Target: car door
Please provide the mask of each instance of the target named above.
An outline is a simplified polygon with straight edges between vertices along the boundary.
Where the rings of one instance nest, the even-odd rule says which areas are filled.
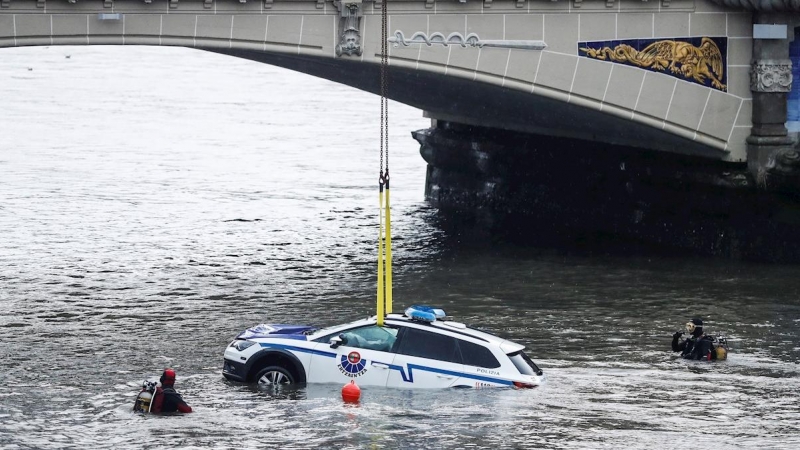
[[[315,347],[312,355],[308,377],[308,382],[331,383],[339,383],[344,384],[354,379],[359,386],[386,386],[390,367],[395,356],[391,351],[398,332],[397,328],[369,325],[348,330],[322,338]],[[335,348],[331,348],[330,337],[344,336],[344,342]]]
[[[437,388],[444,388],[452,386],[462,375],[464,369],[457,343],[455,338],[442,333],[432,332],[412,327],[403,327],[396,346],[396,354],[389,375],[387,386],[392,387]]]

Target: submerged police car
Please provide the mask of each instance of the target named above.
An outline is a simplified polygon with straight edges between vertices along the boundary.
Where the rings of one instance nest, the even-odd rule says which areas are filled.
[[[523,351],[523,346],[450,320],[442,310],[423,306],[412,306],[402,315],[389,313],[384,320],[384,326],[378,326],[375,317],[326,328],[279,324],[259,325],[241,332],[224,352],[223,374],[228,380],[265,385],[304,383],[345,383],[352,379],[362,386],[382,386],[408,388],[482,387],[499,386],[530,388],[538,386],[543,378],[542,371]]]

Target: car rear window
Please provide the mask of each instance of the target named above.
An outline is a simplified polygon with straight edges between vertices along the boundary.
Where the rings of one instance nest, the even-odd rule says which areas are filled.
[[[521,374],[528,375],[541,375],[542,371],[523,351],[521,351],[508,355],[510,359],[514,364],[517,368]]]
[[[456,339],[449,336],[433,333],[409,327],[405,329],[397,353],[405,355],[456,363],[461,363],[461,359],[458,350]]]
[[[468,365],[486,368],[497,368],[501,366],[499,362],[489,349],[474,343],[459,339],[458,341],[463,361],[463,364]]]

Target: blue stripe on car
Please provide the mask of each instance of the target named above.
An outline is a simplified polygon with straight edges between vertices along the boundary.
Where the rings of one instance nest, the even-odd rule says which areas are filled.
[[[413,369],[429,372],[466,378],[481,381],[495,383],[503,385],[512,386],[514,382],[507,380],[488,377],[480,375],[452,371],[413,364],[408,364],[408,375],[402,366],[391,364],[381,363],[379,364],[384,364],[393,370],[398,370],[404,382],[414,383],[413,374]],[[280,344],[266,343],[263,342],[258,344],[264,348],[276,348],[313,354],[333,358],[337,357],[336,353]],[[376,361],[374,363],[380,363]]]
[[[256,335],[248,336],[246,339],[250,340],[255,339],[281,339],[300,340],[307,341],[307,335],[293,335],[285,334],[287,335],[273,334],[269,335]]]
[[[402,366],[391,364],[386,364],[390,369],[399,371],[404,382],[414,383],[413,374],[413,369],[435,373],[460,377],[511,386],[514,385],[512,381],[488,377],[480,375],[452,371],[413,364],[408,364],[408,376]]]
[[[335,353],[328,352],[305,348],[299,347],[280,344],[266,343],[263,342],[258,344],[264,348],[276,348],[313,354],[332,358],[336,358],[337,354]]]

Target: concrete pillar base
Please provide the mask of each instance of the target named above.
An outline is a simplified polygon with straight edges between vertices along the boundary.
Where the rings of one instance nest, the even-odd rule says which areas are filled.
[[[747,138],[747,153],[748,169],[759,189],[765,191],[797,193],[800,188],[800,153],[796,134],[787,136],[751,136]]]

